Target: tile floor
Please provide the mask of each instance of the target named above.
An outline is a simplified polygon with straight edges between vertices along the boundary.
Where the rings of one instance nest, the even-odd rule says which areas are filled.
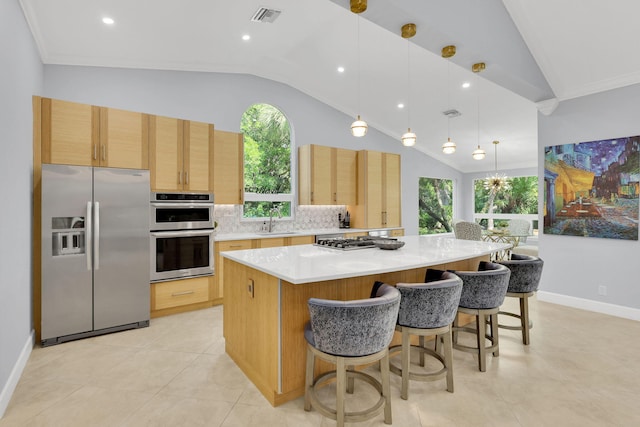
[[[0,426],[253,426],[324,427],[336,424],[314,412],[304,412],[302,397],[276,408],[272,408],[225,353],[222,335],[222,306],[152,320],[150,327],[72,342],[51,347],[34,349]],[[479,372],[473,355],[454,350],[455,393],[446,393],[444,381],[410,384],[409,401],[399,398],[400,379],[392,374],[392,395],[393,425],[402,427],[449,426],[640,426],[640,323],[532,300],[531,307],[533,322],[532,343],[528,348],[522,345],[518,331],[501,330],[501,345],[499,358],[489,357],[487,372]],[[366,386],[356,389],[355,404],[371,395]],[[366,426],[384,426],[382,415],[368,421],[351,425]]]

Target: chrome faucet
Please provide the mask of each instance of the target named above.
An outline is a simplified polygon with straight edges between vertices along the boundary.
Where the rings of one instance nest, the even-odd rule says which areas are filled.
[[[275,207],[277,208],[271,208],[269,211],[269,218],[268,231],[270,234],[273,230],[273,213],[277,214],[278,218],[282,218],[282,214],[280,211],[280,207]]]

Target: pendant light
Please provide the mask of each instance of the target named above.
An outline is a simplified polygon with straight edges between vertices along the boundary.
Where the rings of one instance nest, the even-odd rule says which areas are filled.
[[[447,134],[447,142],[443,143],[442,149],[443,153],[448,154],[453,154],[456,150],[456,146],[455,142],[451,141],[450,132],[450,121],[451,115],[447,114],[447,112],[451,111],[450,94],[450,72],[451,62],[450,58],[454,56],[456,52],[456,48],[453,44],[442,48],[442,57],[448,60],[447,69],[447,99],[448,109],[445,113],[447,116],[447,123],[448,127]]]
[[[358,112],[360,109],[360,90],[361,92],[360,83],[360,28],[359,15],[357,15],[357,72],[358,76],[357,91]],[[366,135],[368,128],[367,123],[361,119],[359,113],[356,120],[351,125],[351,132],[354,137],[362,137]],[[364,8],[361,7],[363,2],[354,1],[352,0],[351,5],[352,11],[357,14],[365,10],[366,10],[366,1],[364,1]],[[358,4],[355,6],[360,6],[354,9],[354,3]]]
[[[494,175],[486,177],[484,184],[485,188],[493,192],[494,194],[501,190],[508,190],[510,186],[507,176],[504,174],[499,174],[498,171],[497,148],[499,141],[493,141],[494,149]]]
[[[481,149],[480,144],[480,139],[479,135],[480,131],[480,97],[479,90],[480,92],[479,79],[479,73],[486,68],[485,63],[477,63],[472,65],[472,71],[477,74],[476,81],[477,109],[477,141],[478,145],[476,150],[473,151],[472,156],[473,160],[482,160],[485,158],[486,154],[485,150]]]
[[[411,95],[410,86],[410,44],[409,39],[416,34],[416,25],[413,23],[409,23],[402,26],[401,31],[401,36],[407,40],[407,124],[407,131],[402,135],[401,140],[403,145],[409,147],[414,146],[417,138],[415,133],[411,131],[410,124],[410,113],[411,103],[410,99]]]

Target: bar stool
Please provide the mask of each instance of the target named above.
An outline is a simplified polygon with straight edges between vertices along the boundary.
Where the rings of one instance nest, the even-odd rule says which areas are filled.
[[[446,377],[447,391],[454,392],[453,377],[451,324],[455,318],[462,290],[462,280],[453,273],[439,270],[428,269],[426,274],[425,283],[397,283],[396,288],[400,291],[401,297],[400,306],[396,330],[402,334],[402,344],[389,348],[390,356],[401,350],[401,369],[391,362],[390,371],[402,377],[401,397],[406,400],[408,396],[408,390],[409,380],[432,381]],[[425,367],[424,354],[434,357],[443,365],[441,370],[423,373],[410,371],[410,358],[411,348],[417,348],[420,354],[420,366]],[[426,336],[434,336],[437,348],[438,340],[442,340],[443,348],[443,355],[425,346],[425,340]],[[419,337],[419,345],[411,345],[410,339],[413,334]]]
[[[376,281],[372,290],[372,298],[359,300],[341,301],[311,298],[308,302],[310,321],[305,328],[305,338],[308,342],[305,383],[305,411],[310,411],[312,407],[326,417],[336,420],[339,427],[343,426],[345,422],[364,421],[384,412],[384,423],[392,424],[389,369],[389,356],[388,347],[393,337],[400,301],[400,292],[392,286]],[[377,389],[381,397],[374,405],[365,410],[348,412],[345,409],[345,390],[353,394],[355,378],[365,381]],[[336,378],[336,407],[332,408],[320,402],[316,392],[332,378]],[[381,381],[368,374],[354,370],[355,366],[368,364],[380,361]],[[322,374],[314,379],[315,357],[336,365],[336,370]]]
[[[454,321],[453,334],[453,348],[463,351],[478,354],[479,371],[486,372],[486,352],[492,352],[494,357],[499,356],[499,340],[497,315],[504,300],[509,282],[510,270],[503,265],[489,262],[481,261],[479,265],[478,271],[454,271],[463,281],[462,292],[458,309],[458,313],[472,314],[476,317],[475,328],[468,326],[460,327],[458,315]],[[477,346],[475,347],[459,344],[457,340],[459,332],[468,332],[476,335]],[[490,325],[490,334],[486,332],[487,320]],[[487,347],[485,340],[490,340],[491,345]]]
[[[502,260],[497,263],[504,265],[510,269],[511,273],[506,295],[508,297],[514,297],[519,299],[520,310],[520,314],[503,311],[499,311],[499,315],[511,316],[520,320],[520,326],[515,326],[499,324],[500,328],[512,330],[522,330],[523,345],[530,345],[530,330],[533,326],[529,318],[528,298],[534,295],[538,288],[544,263],[542,259],[532,256],[513,253],[510,260]]]

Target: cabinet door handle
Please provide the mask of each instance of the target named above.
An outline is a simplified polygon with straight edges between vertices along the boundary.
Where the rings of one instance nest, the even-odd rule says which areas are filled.
[[[97,160],[97,144],[94,144],[93,147],[93,159],[96,160]]]
[[[181,186],[182,182],[182,173],[180,170],[178,173],[178,182]]]
[[[185,184],[188,185],[189,183],[188,172],[185,171],[184,173],[185,179]]]
[[[172,296],[180,296],[193,294],[196,293],[192,290],[187,290],[189,291],[185,291],[172,293]]]
[[[101,156],[103,161],[106,161],[106,147],[103,143],[101,146],[101,152],[102,152]]]
[[[310,199],[312,203],[314,200],[314,193],[312,190],[311,195],[311,199]]]
[[[334,193],[334,202],[337,202],[337,193],[338,192]]]
[[[231,245],[228,247],[233,248],[238,248],[243,246],[239,244],[235,245]]]

